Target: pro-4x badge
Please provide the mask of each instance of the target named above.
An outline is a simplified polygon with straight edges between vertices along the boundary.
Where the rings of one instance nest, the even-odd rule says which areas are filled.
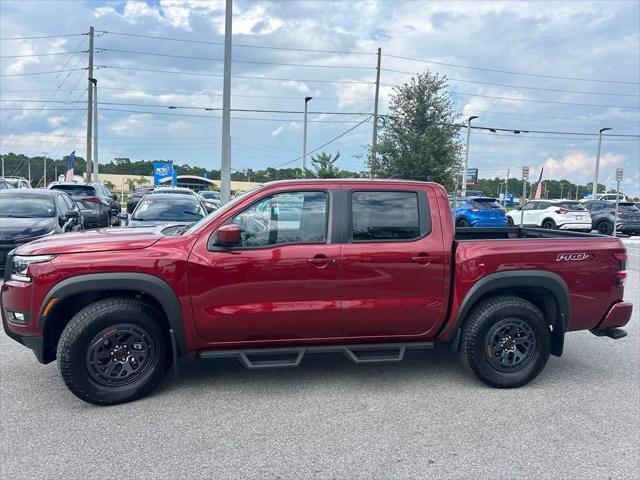
[[[587,259],[590,255],[587,253],[565,253],[563,254],[558,254],[556,261],[579,261]]]

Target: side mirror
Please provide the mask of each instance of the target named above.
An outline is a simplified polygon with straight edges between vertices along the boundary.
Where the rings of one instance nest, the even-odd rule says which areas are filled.
[[[117,214],[116,217],[121,220],[128,220],[128,216],[127,213],[121,212]]]
[[[220,246],[232,246],[237,245],[241,243],[241,230],[239,225],[235,224],[223,225],[225,226],[220,227],[216,233],[215,245]]]
[[[78,211],[74,210],[69,210],[64,214],[64,218],[68,220],[71,219],[76,219],[80,217],[80,213]]]

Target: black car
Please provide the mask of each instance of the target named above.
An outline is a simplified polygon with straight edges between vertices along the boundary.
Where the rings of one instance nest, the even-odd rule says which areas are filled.
[[[116,216],[120,211],[120,205],[114,195],[103,185],[99,183],[83,183],[62,182],[52,184],[48,189],[63,191],[71,196],[78,206],[83,217],[86,228],[96,228],[109,227],[118,224],[121,220]]]
[[[63,192],[54,190],[34,189],[12,189],[10,190],[0,190],[0,269],[4,269],[7,253],[20,245],[36,239],[55,234],[83,230],[83,220],[79,209],[70,196]]]
[[[128,214],[132,213],[139,202],[144,196],[152,192],[156,188],[153,186],[147,186],[145,187],[141,187],[134,190],[128,196],[126,206],[126,210]]]
[[[156,187],[152,194],[166,194],[185,195],[189,195],[194,197],[202,203],[208,214],[216,210],[220,207],[220,202],[216,200],[208,199],[188,188],[167,186]]]
[[[611,201],[591,200],[584,203],[584,205],[591,214],[593,228],[602,234],[609,235],[613,233],[614,225],[616,204],[615,201]],[[640,233],[640,209],[631,202],[618,202],[617,231],[631,235]]]
[[[186,225],[194,223],[207,215],[206,209],[202,202],[194,196],[188,195],[184,195],[153,193],[142,198],[136,207],[130,218],[129,223],[129,227],[144,227],[168,224],[181,224]]]

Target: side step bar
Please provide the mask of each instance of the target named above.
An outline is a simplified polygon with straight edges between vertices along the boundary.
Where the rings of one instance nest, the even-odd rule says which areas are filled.
[[[336,345],[258,349],[224,350],[210,350],[199,352],[198,357],[203,358],[237,358],[247,369],[261,369],[299,366],[306,354],[325,353],[342,353],[355,363],[397,362],[403,360],[406,349],[430,349],[434,347],[434,342],[417,342],[415,343],[368,344]]]
[[[596,336],[601,337],[605,336],[616,340],[623,338],[627,336],[627,332],[620,328],[608,328],[604,329],[595,329],[590,332]]]

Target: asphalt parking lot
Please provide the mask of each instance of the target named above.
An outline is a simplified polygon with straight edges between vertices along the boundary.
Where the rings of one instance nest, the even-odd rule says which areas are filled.
[[[2,479],[41,478],[376,478],[637,478],[640,466],[640,346],[639,316],[640,282],[640,237],[626,241],[629,255],[626,297],[637,305],[625,339],[616,341],[581,332],[568,335],[563,358],[552,357],[543,373],[531,385],[515,390],[494,390],[479,383],[448,350],[410,352],[402,364],[356,365],[339,355],[307,357],[300,368],[293,370],[246,371],[233,360],[182,360],[180,377],[169,377],[152,395],[138,402],[107,408],[88,405],[74,397],[64,386],[55,363],[41,367],[30,352],[0,333],[0,413],[2,436],[1,471]]]

